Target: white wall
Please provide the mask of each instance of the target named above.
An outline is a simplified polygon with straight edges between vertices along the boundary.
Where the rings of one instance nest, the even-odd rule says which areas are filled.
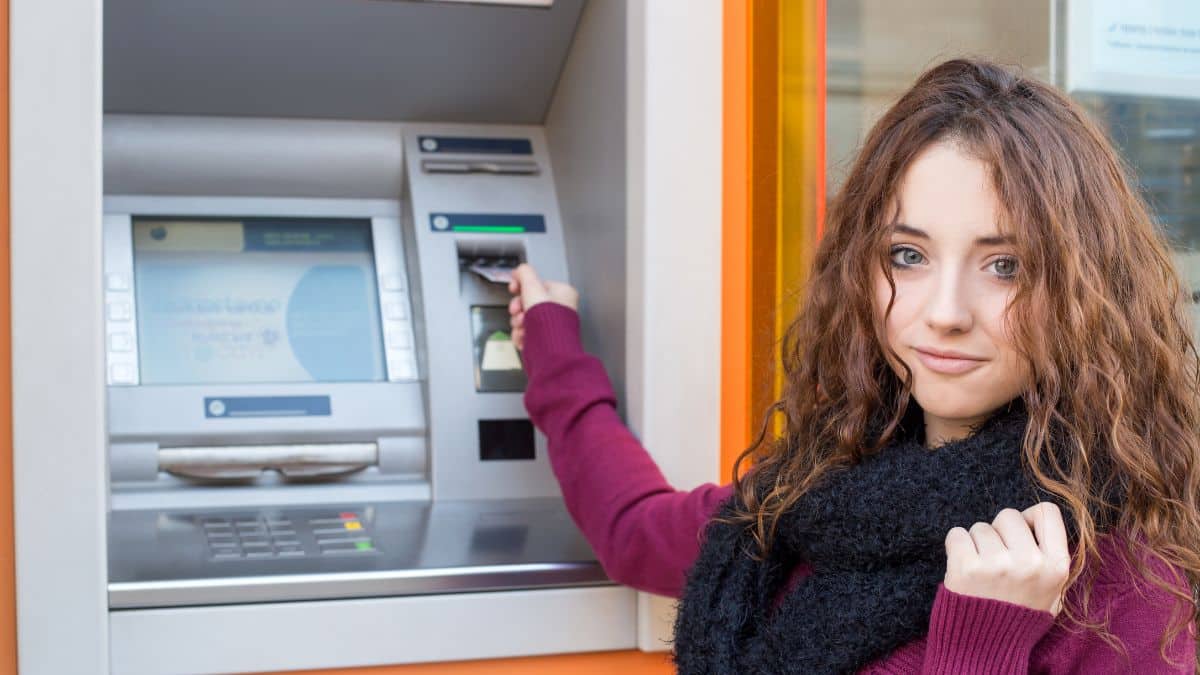
[[[99,0],[68,3],[69,7],[40,0],[12,0],[10,57],[12,314],[15,524],[19,669],[25,675],[106,673],[108,668],[107,568],[105,526],[106,477],[100,252],[101,9]]]
[[[631,424],[675,487],[685,489],[719,478],[721,268],[722,0],[634,0],[628,4],[628,261],[627,320],[631,346],[627,357],[628,407]],[[639,644],[643,650],[663,649],[670,634],[672,601],[643,594],[639,609]]]

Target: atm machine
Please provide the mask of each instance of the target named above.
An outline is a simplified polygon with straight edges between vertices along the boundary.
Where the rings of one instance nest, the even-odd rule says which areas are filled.
[[[12,0],[12,263],[14,468],[19,658],[22,672],[101,674],[265,672],[498,659],[580,653],[603,668],[607,652],[668,647],[671,602],[611,583],[564,507],[544,441],[524,411],[522,362],[508,335],[506,271],[522,261],[581,288],[584,346],[604,360],[628,421],[680,489],[716,478],[719,398],[720,297],[720,5],[613,0],[477,3],[405,0],[212,0],[202,3],[112,0],[64,15],[42,2]]]
[[[509,335],[507,271],[528,260],[548,278],[571,280],[550,145],[542,125],[423,122],[109,112],[104,119],[103,280],[109,459],[108,585],[114,672],[211,672],[430,661],[630,647],[636,626],[635,594],[611,583],[563,506],[544,443],[523,409],[525,374]],[[567,2],[552,10],[521,10],[576,15],[582,4]],[[334,625],[351,629],[352,638],[323,640]],[[413,20],[439,8],[408,2]]]
[[[343,125],[331,133],[320,123],[125,117],[108,118],[109,172],[115,184],[138,184],[142,171],[171,172],[193,192],[210,193],[193,164],[202,162],[211,175],[248,174],[242,192],[254,192],[254,162],[269,163],[271,148],[259,147],[254,158],[217,150],[209,157],[173,151],[189,145],[216,149],[271,128],[277,150],[319,136],[303,171],[332,185],[360,147],[394,151],[391,165],[404,185],[393,200],[108,195],[105,200],[104,262],[112,513],[109,534],[111,607],[125,609],[604,585],[606,577],[562,505],[543,443],[523,410],[523,364],[509,337],[505,270],[528,260],[551,278],[568,279],[560,216],[544,136],[538,128],[439,125]]]
[[[106,194],[103,245],[110,482],[109,601],[118,635],[113,656],[130,672],[153,672],[167,654],[199,672],[223,665],[221,653],[198,639],[194,621],[240,607],[248,617],[266,611],[278,634],[240,633],[258,642],[289,641],[288,623],[324,627],[340,612],[356,623],[355,600],[389,614],[379,635],[394,634],[408,602],[510,592],[507,609],[460,607],[462,623],[521,625],[514,611],[542,613],[541,620],[590,627],[561,640],[603,649],[627,640],[635,624],[630,593],[612,585],[564,508],[544,445],[523,408],[523,363],[509,336],[507,271],[528,260],[549,278],[570,279],[552,167],[543,131],[539,127],[112,115],[105,118],[105,172],[111,190],[127,187],[175,194]],[[450,624],[421,632],[415,645],[393,637],[373,658],[381,662],[462,657],[466,650]],[[300,184],[322,183],[325,193],[355,195],[366,172],[369,184],[395,185],[393,199],[270,197],[280,157],[289,157]],[[506,635],[507,648],[523,654],[522,640]],[[237,195],[215,195],[237,176]],[[264,649],[264,669],[278,662]],[[295,665],[315,665],[312,653]]]

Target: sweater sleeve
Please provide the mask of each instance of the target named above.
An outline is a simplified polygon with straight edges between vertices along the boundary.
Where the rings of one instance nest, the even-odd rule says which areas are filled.
[[[1178,611],[1189,617],[1193,608],[1172,593],[1154,584],[1125,561],[1118,550],[1126,541],[1119,537],[1100,537],[1101,567],[1088,602],[1087,619],[1092,622],[1107,622],[1108,630],[1121,647],[1119,652],[1095,633],[1073,624],[1068,627],[1057,626],[1033,653],[1033,667],[1036,672],[1057,673],[1132,672],[1160,675],[1196,673],[1197,646],[1196,625],[1190,621],[1165,644],[1165,655],[1161,641],[1169,633]],[[1175,588],[1190,597],[1192,589],[1180,571],[1142,551],[1144,565],[1163,579],[1174,579]],[[1068,591],[1069,602],[1079,606],[1079,587]]]
[[[930,625],[921,673],[926,674],[988,675],[1027,674],[1030,670],[1031,655],[1035,646],[1054,624],[1054,615],[1003,601],[958,594],[939,584],[930,619]]]
[[[615,581],[649,592],[678,598],[684,584],[686,572],[698,554],[700,534],[721,503],[732,494],[732,486],[708,483],[688,492],[673,489],[654,461],[617,415],[615,394],[601,362],[581,349],[578,315],[572,309],[547,301],[526,311],[523,357],[528,379],[524,400],[532,421],[547,437],[550,462],[561,488],[567,509],[590,544],[607,574]]]
[[[1177,600],[1159,589],[1144,593],[1132,588],[1106,603],[1110,619],[1109,630],[1120,642],[1126,654],[1122,655],[1092,635],[1077,645],[1070,664],[1056,669],[1055,672],[1133,672],[1150,675],[1173,675],[1194,674],[1196,670],[1197,647],[1195,625],[1190,624],[1167,643],[1165,660],[1160,650],[1160,642],[1167,633],[1171,607],[1177,606]],[[1055,656],[1062,660],[1069,652],[1064,649]]]

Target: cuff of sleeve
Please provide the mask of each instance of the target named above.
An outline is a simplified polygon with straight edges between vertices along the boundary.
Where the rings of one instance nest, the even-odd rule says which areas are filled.
[[[1055,617],[1050,613],[998,600],[962,595],[947,589],[940,583],[931,614],[924,673],[996,674],[1028,672],[1030,655],[1034,647],[1054,624]]]
[[[529,376],[534,376],[539,370],[540,366],[558,355],[572,355],[582,352],[579,315],[576,311],[566,306],[550,301],[544,301],[526,311],[524,320],[525,336],[522,357]]]

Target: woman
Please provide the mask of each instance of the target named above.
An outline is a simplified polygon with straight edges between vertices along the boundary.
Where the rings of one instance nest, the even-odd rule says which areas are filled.
[[[784,388],[755,444],[739,457],[732,484],[675,492],[618,418],[603,367],[579,347],[575,291],[521,267],[510,287],[513,332],[530,376],[525,405],[550,442],[551,459],[570,511],[613,579],[644,590],[680,597],[673,656],[682,673],[950,672],[954,673],[1195,672],[1195,587],[1200,578],[1200,363],[1190,337],[1188,302],[1164,241],[1105,138],[1072,101],[1045,85],[982,60],[952,60],[928,70],[875,125],[832,206],[800,312],[783,343]],[[783,419],[777,439],[765,434],[776,414]]]

